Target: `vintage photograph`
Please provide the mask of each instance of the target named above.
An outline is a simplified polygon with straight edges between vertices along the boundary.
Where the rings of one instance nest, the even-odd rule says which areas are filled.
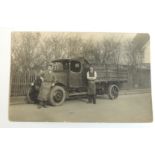
[[[122,33],[88,32],[11,32],[11,55],[10,78],[10,92],[9,115],[9,120],[17,122],[77,122],[94,123],[98,122],[105,123],[135,123],[152,122],[153,118],[152,110],[151,87],[150,53],[150,37],[148,33]]]

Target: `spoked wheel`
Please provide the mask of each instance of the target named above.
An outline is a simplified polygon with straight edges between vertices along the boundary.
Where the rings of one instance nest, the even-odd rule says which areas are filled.
[[[55,86],[55,87],[51,89],[50,96],[49,97],[49,101],[51,105],[56,106],[62,105],[66,98],[66,93],[63,87],[59,86]]]
[[[116,99],[118,97],[119,93],[119,87],[117,85],[113,84],[109,86],[108,90],[108,94],[110,99]]]

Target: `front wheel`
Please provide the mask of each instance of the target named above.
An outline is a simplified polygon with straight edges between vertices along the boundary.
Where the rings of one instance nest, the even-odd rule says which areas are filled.
[[[60,86],[56,86],[52,88],[49,96],[49,103],[54,106],[57,106],[62,105],[66,98],[66,93],[63,87]]]
[[[111,100],[112,98],[112,100],[117,98],[119,94],[119,87],[117,85],[113,84],[111,84],[108,89],[108,95]]]

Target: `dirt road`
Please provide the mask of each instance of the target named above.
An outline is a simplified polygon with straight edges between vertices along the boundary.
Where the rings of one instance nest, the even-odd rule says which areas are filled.
[[[87,99],[75,99],[69,100],[64,103],[64,105],[55,107],[49,106],[46,108],[37,109],[37,105],[33,104],[17,104],[10,105],[9,112],[9,119],[12,121],[29,121],[34,122],[32,121],[43,122],[148,122],[152,121],[152,112],[151,95],[150,93],[147,93],[143,94],[136,94],[124,95],[120,95],[118,99],[114,100],[109,100],[106,96],[98,97],[97,99],[97,103],[96,105],[87,103]]]

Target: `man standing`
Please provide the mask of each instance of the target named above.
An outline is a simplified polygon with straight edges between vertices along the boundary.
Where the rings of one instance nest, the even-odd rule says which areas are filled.
[[[43,81],[41,85],[38,97],[39,102],[39,106],[38,108],[44,107],[45,109],[46,107],[46,101],[48,97],[51,87],[51,84],[54,84],[55,80],[55,78],[53,74],[53,69],[51,63],[48,67],[48,70],[45,71],[43,77]]]
[[[93,66],[90,66],[89,71],[87,73],[88,87],[88,101],[90,104],[93,100],[93,104],[96,104],[96,85],[95,81],[97,77],[97,75],[96,70],[95,72]]]

